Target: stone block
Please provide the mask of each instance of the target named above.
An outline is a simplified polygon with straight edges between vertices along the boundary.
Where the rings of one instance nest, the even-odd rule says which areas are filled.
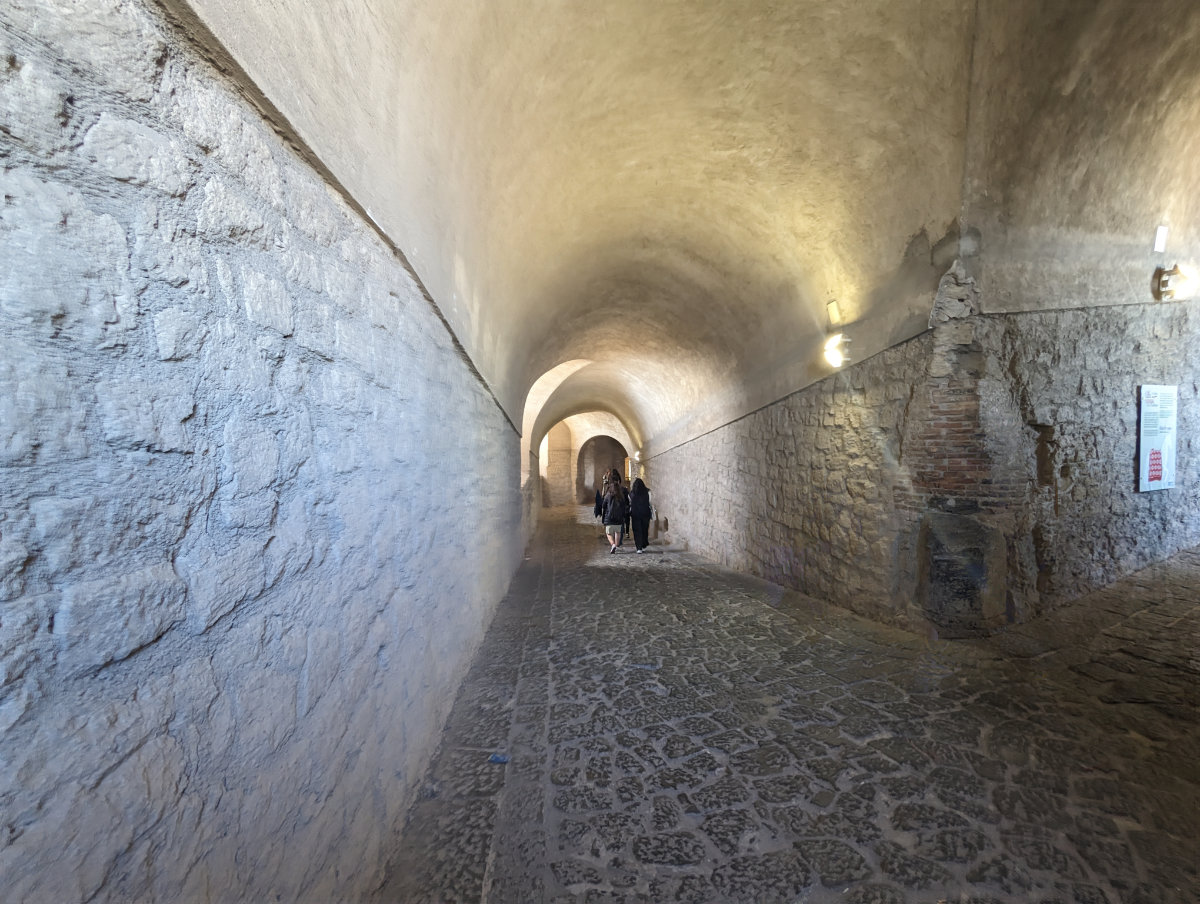
[[[336,324],[338,316],[336,308],[331,305],[316,300],[312,300],[298,308],[296,312],[294,332],[296,341],[303,347],[329,360],[334,360],[338,357]]]
[[[280,280],[265,275],[251,269],[246,269],[243,273],[243,300],[247,317],[253,322],[272,329],[285,336],[292,335],[294,325],[293,304],[287,288]]]
[[[88,408],[67,364],[7,334],[0,334],[0,467],[82,458],[88,451],[86,421]]]
[[[116,180],[138,186],[147,186],[172,196],[182,196],[190,185],[189,162],[176,141],[140,123],[102,112],[98,121],[88,130],[83,139],[82,152],[99,170]]]
[[[308,568],[315,558],[315,547],[308,531],[311,519],[303,498],[296,496],[280,506],[275,529],[264,555],[268,582],[274,584],[294,578]]]
[[[169,201],[164,202],[157,198],[146,198],[142,203],[132,228],[135,238],[132,260],[134,271],[138,278],[151,282],[161,282],[175,289],[185,287],[191,292],[208,294],[209,282],[206,261],[210,251],[200,239],[186,230],[175,216]],[[199,308],[203,302],[198,299],[193,303],[193,308]],[[171,301],[178,303],[179,295],[173,295]]]
[[[69,147],[71,134],[65,127],[70,117],[68,102],[70,92],[64,80],[56,73],[47,69],[41,61],[26,57],[4,36],[0,36],[0,121],[10,139],[37,156],[51,156]]]
[[[247,539],[228,551],[220,552],[206,546],[195,548],[177,558],[177,571],[187,584],[188,594],[187,628],[197,634],[206,632],[219,620],[244,602],[261,594],[265,585],[263,553],[265,542],[257,539]]]
[[[324,273],[321,265],[314,254],[304,251],[288,248],[285,253],[283,272],[289,284],[301,287],[313,292],[322,292],[324,288]]]
[[[215,513],[218,517],[218,523],[222,529],[231,532],[254,531],[263,534],[265,539],[267,531],[275,524],[278,509],[279,495],[278,490],[267,490],[249,495],[240,495],[228,488],[221,491]]]
[[[384,386],[392,385],[397,362],[394,355],[387,353],[391,350],[387,334],[366,321],[345,317],[338,320],[335,325],[336,346],[341,357],[359,367],[375,381]]]
[[[147,549],[165,549],[177,542],[182,532],[182,524],[190,515],[190,505],[179,502],[167,506],[154,499],[152,481],[136,469],[117,468],[104,474],[111,486],[109,493],[99,492],[96,484],[85,479],[57,495],[35,496],[28,502],[32,525],[25,540],[37,553],[36,569],[31,570],[31,576],[54,575],[59,583],[96,565],[108,565],[133,555],[144,555]],[[81,495],[66,496],[67,491]]]
[[[103,84],[111,91],[132,101],[149,102],[154,96],[166,47],[156,21],[139,5],[117,0],[91,0],[84,4],[73,0],[40,0],[34,3],[13,3],[8,7],[16,28],[37,36],[37,40],[55,48],[61,60],[69,60],[74,67],[90,70],[91,78]]]
[[[239,412],[225,423],[223,450],[225,464],[233,479],[233,488],[238,495],[248,495],[256,493],[266,488],[276,481],[279,473],[280,455],[276,431],[270,421],[252,417],[247,413]]]
[[[924,616],[939,627],[944,637],[959,637],[984,634],[1004,625],[1007,584],[1006,549],[1004,538],[999,529],[974,516],[931,512],[923,517],[918,542],[920,571],[918,597]]]
[[[192,356],[199,350],[204,334],[202,321],[197,313],[190,308],[179,306],[160,310],[153,319],[159,359],[166,361],[181,360]]]
[[[29,324],[43,335],[85,344],[106,347],[121,343],[136,319],[137,301],[129,280],[129,253],[123,228],[111,216],[92,211],[77,191],[16,171],[0,172],[0,244],[5,248],[5,266],[0,269],[0,312],[18,322]]]
[[[307,644],[307,652],[299,685],[299,692],[297,697],[298,713],[302,716],[307,715],[330,688],[343,661],[341,633],[324,628],[317,628],[309,632]]]
[[[262,762],[271,754],[277,752],[295,729],[297,718],[297,700],[298,678],[296,674],[274,668],[265,668],[261,666],[234,676],[224,689],[234,697],[238,723],[238,744],[240,753],[250,758],[249,762]],[[259,806],[270,802],[260,799]]]
[[[91,669],[122,659],[159,638],[184,618],[186,591],[170,564],[162,563],[139,571],[71,585],[62,592],[61,604],[55,615],[53,633],[61,645],[60,664],[72,671]]]
[[[214,177],[205,183],[203,197],[197,215],[197,226],[201,233],[215,240],[232,241],[248,247],[267,249],[274,245],[274,232],[269,226],[261,204],[224,178]]]
[[[161,452],[189,452],[195,447],[185,422],[195,413],[195,400],[191,387],[178,380],[131,380],[108,380],[97,384],[96,391],[103,422],[104,434],[109,443],[120,448],[145,449]]]

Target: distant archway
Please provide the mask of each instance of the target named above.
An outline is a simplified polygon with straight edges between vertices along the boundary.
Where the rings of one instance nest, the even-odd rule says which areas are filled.
[[[620,441],[610,435],[598,435],[587,439],[580,447],[576,458],[575,477],[576,499],[581,505],[593,500],[596,490],[601,487],[604,474],[614,468],[624,473],[624,462],[630,453]]]

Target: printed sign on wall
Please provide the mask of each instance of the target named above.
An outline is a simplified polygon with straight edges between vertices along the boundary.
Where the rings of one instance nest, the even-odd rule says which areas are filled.
[[[1147,491],[1174,488],[1175,481],[1178,386],[1143,385],[1140,389],[1139,466],[1139,491]]]

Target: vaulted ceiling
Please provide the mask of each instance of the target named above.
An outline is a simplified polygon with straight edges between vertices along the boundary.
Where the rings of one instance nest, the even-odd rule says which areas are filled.
[[[1022,1],[980,5],[972,0],[611,0],[596,4],[555,1],[342,0],[317,5],[308,0],[166,0],[189,5],[328,169],[407,258],[514,424],[543,431],[560,418],[590,410],[611,411],[650,454],[781,397],[828,374],[819,352],[829,330],[845,327],[860,358],[924,330],[938,279],[958,251],[957,228],[967,196],[989,210],[995,188],[966,177],[969,95],[982,99],[976,115],[1000,127],[1009,115],[1003,80],[971,90],[972,54],[999,56],[1024,43],[1039,50],[1025,59],[1045,69],[1022,81],[1020,103],[1037,104],[1045,84],[1070,101],[1081,80],[1057,60],[1084,59],[1085,70],[1103,69],[1088,55],[1118,46],[1137,5],[1118,0],[1118,15],[1079,16],[1081,4]],[[1020,177],[984,139],[973,152],[1009,180]],[[539,378],[568,362],[579,362],[534,393],[537,411],[525,411],[527,395]],[[990,21],[1003,38],[978,47],[979,19]],[[1085,180],[1078,203],[1090,204]]]

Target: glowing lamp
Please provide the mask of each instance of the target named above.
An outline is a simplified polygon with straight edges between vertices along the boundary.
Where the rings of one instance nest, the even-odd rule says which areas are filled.
[[[1186,300],[1195,296],[1198,284],[1197,275],[1190,267],[1182,267],[1176,263],[1169,271],[1160,267],[1155,270],[1152,282],[1152,290],[1155,298],[1159,300]]]
[[[824,358],[831,367],[839,368],[850,358],[844,346],[851,341],[841,332],[829,336],[824,345]]]

